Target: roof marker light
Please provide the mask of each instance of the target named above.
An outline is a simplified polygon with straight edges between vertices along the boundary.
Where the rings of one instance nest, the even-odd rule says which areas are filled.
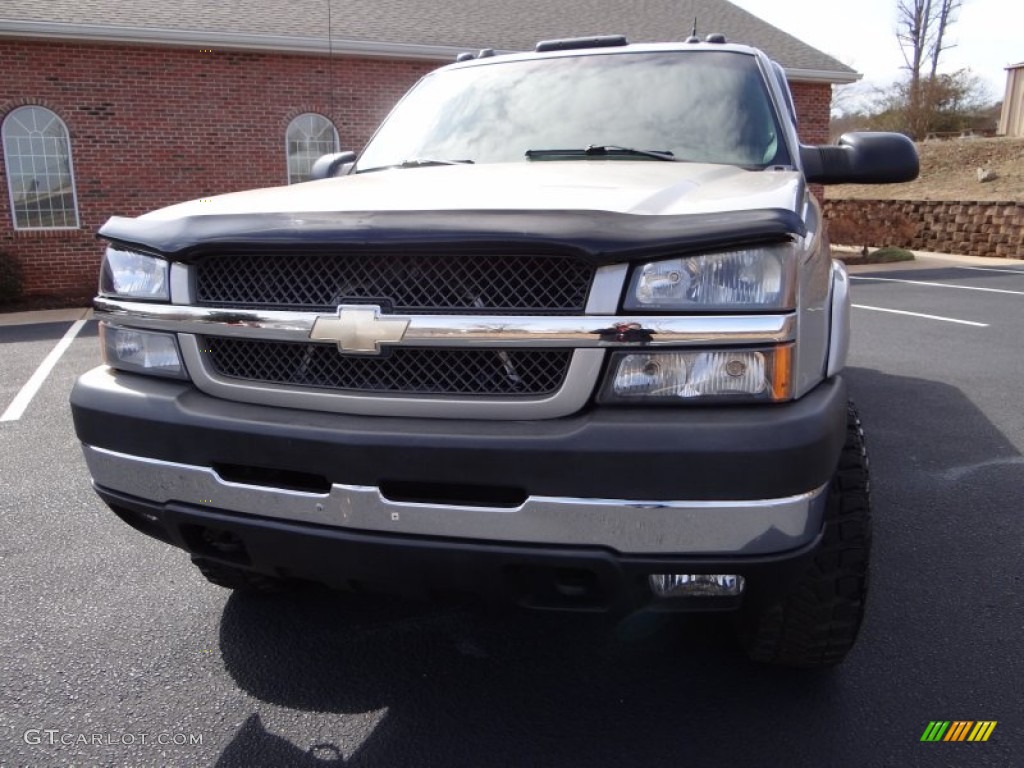
[[[628,46],[627,38],[623,35],[608,35],[603,36],[557,39],[538,42],[535,47],[535,52],[545,52],[607,47]]]

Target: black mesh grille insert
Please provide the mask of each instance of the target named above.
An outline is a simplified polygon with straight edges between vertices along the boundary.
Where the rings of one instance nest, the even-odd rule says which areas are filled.
[[[421,254],[395,253],[367,255],[351,254],[270,254],[208,256],[196,265],[196,298],[199,305],[260,309],[326,311],[345,303],[377,303],[386,311],[427,314],[452,313],[492,313],[573,314],[583,312],[595,268],[574,258],[560,256],[480,254]]]
[[[334,344],[323,344],[209,337],[200,342],[213,370],[223,376],[251,381],[367,393],[395,393],[429,395],[471,395],[538,396],[556,392],[563,383],[571,357],[571,350],[534,349],[509,351],[396,348],[379,357],[342,355]]]

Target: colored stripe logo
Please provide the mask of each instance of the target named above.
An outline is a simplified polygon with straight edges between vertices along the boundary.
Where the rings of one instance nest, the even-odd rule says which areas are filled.
[[[998,721],[930,721],[920,739],[923,742],[937,742],[941,741],[950,742],[980,742],[988,741]]]

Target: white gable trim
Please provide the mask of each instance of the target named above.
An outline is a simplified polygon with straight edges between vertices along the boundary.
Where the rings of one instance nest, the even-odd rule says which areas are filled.
[[[380,57],[413,60],[453,61],[456,55],[467,50],[467,47],[408,44],[339,39],[335,38],[329,44],[326,37],[279,36],[170,29],[63,23],[0,20],[0,38],[8,37],[129,44],[164,45],[177,47],[225,49],[315,54],[351,55],[365,57]]]
[[[862,80],[863,74],[856,72],[842,72],[823,70],[813,70],[790,68],[785,68],[787,79],[792,82],[847,84]]]
[[[468,47],[410,44],[342,39],[333,39],[329,44],[326,37],[312,37],[211,32],[189,30],[48,22],[0,20],[0,38],[7,37],[167,46],[193,48],[206,48],[325,55],[332,51],[334,55],[451,62],[458,54],[473,49]],[[823,70],[785,69],[790,82],[806,82],[844,84],[855,82],[862,77],[859,73]],[[498,55],[515,51],[499,50]]]

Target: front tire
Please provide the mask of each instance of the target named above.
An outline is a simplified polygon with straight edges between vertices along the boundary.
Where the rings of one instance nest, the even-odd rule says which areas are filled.
[[[810,565],[786,597],[765,609],[740,614],[740,638],[750,658],[756,661],[788,666],[810,668],[834,666],[842,662],[855,643],[863,619],[868,586],[868,570],[871,530],[868,463],[863,430],[855,407],[850,402],[847,412],[846,438],[837,469],[829,485],[826,505],[823,540]]]

